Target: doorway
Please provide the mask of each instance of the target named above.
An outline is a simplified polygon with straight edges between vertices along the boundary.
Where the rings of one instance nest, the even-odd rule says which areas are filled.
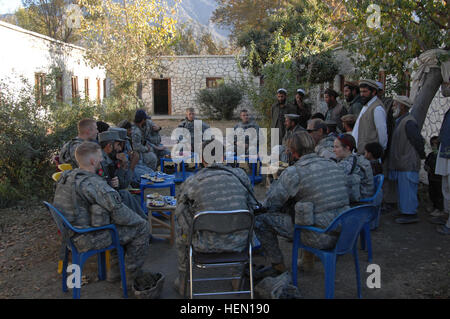
[[[171,108],[170,83],[170,79],[154,79],[153,82],[154,109],[154,114],[159,115],[171,115]]]

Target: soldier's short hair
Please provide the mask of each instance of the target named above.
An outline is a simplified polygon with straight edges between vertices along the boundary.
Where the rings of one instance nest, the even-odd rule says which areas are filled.
[[[304,131],[294,133],[291,137],[288,138],[287,143],[287,147],[292,150],[294,151],[301,156],[308,154],[313,153],[315,148],[315,143],[312,137],[308,133]]]
[[[89,156],[94,154],[101,150],[100,145],[96,143],[92,142],[84,142],[78,146],[75,151],[75,157],[78,163],[85,163]]]
[[[327,131],[327,126],[325,122],[322,119],[316,118],[308,121],[308,126],[310,123],[315,131],[320,129],[324,129],[323,130],[325,134]]]
[[[97,125],[97,123],[94,119],[90,119],[86,118],[87,119],[81,119],[83,120],[79,121],[77,129],[78,129],[78,133],[80,133],[84,132],[88,129],[94,124]]]
[[[193,112],[191,113],[195,113],[195,109],[193,108],[187,108],[186,111],[186,113]]]
[[[241,108],[240,113],[248,113],[248,110],[246,109],[242,109]]]

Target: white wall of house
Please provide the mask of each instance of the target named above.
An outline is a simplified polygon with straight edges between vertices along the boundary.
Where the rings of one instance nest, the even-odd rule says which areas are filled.
[[[144,85],[143,90],[143,99],[146,107],[152,115],[155,113],[153,89],[153,81],[161,79],[170,79],[170,106],[169,110],[171,115],[184,115],[186,109],[192,107],[199,113],[199,105],[195,102],[197,92],[207,87],[206,84],[207,78],[221,78],[226,82],[233,80],[239,80],[241,76],[238,67],[235,56],[227,55],[223,56],[169,56],[161,58],[161,71],[151,75]],[[244,98],[240,106],[248,107],[248,100]],[[259,83],[258,78],[253,77],[254,83]],[[249,77],[248,72],[245,76]]]
[[[0,21],[0,41],[1,45],[0,54],[0,80],[7,84],[10,89],[19,90],[23,87],[22,78],[26,80],[30,85],[34,86],[35,82],[35,74],[40,73],[49,74],[53,66],[59,68],[63,74],[63,91],[64,101],[69,102],[72,100],[72,76],[78,77],[78,89],[80,98],[85,98],[85,79],[88,79],[89,97],[92,100],[96,100],[98,95],[103,101],[105,87],[103,82],[106,78],[106,70],[97,67],[91,68],[84,58],[85,49],[77,46],[61,42],[46,36]],[[100,80],[100,92],[98,92],[97,81]]]

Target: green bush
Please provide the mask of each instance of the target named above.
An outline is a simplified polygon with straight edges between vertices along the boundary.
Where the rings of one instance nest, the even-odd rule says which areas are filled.
[[[196,99],[202,113],[210,119],[218,120],[222,119],[231,120],[233,116],[234,111],[238,106],[242,100],[243,96],[240,86],[234,83],[220,83],[217,88],[208,88],[201,90],[197,93]]]
[[[47,94],[42,97],[39,105],[35,102],[34,91],[31,85],[24,83],[24,88],[19,92],[13,91],[4,83],[0,81],[0,207],[5,207],[13,205],[19,201],[34,199],[48,199],[53,196],[54,182],[51,177],[57,169],[53,162],[54,156],[58,154],[63,144],[77,135],[77,123],[84,118],[95,118],[112,123],[116,123],[122,119],[134,117],[136,103],[123,104],[124,99],[118,101],[113,98],[107,100],[102,106],[90,101],[77,99],[70,104],[58,102],[55,97],[55,74],[53,73],[46,77]]]

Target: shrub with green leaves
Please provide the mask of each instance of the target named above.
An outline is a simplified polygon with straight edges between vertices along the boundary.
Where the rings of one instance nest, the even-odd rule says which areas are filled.
[[[196,98],[197,102],[200,106],[200,111],[209,118],[217,120],[222,119],[231,120],[234,112],[243,99],[243,94],[240,86],[235,83],[225,83],[221,82],[216,88],[208,88],[200,90],[197,94]]]

